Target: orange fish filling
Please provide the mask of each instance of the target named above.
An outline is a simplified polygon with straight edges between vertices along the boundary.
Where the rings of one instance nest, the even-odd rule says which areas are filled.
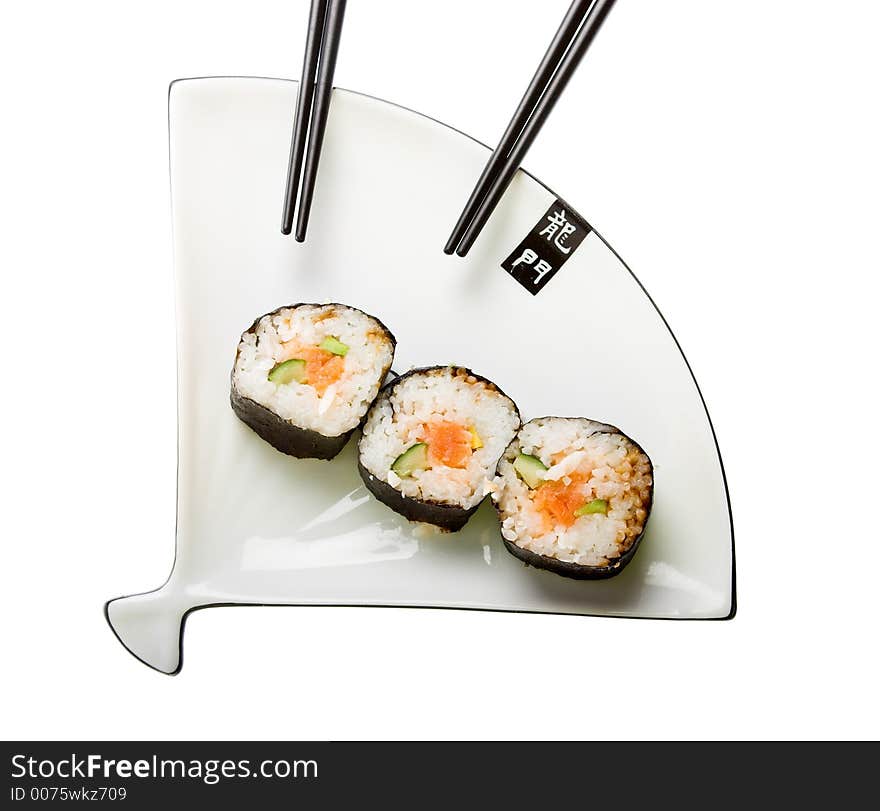
[[[573,525],[576,519],[575,511],[583,505],[584,501],[582,485],[590,478],[582,473],[574,472],[568,476],[572,482],[566,485],[562,480],[554,480],[546,481],[532,492],[532,499],[535,506],[542,515],[551,522],[553,526],[561,525],[567,528]]]
[[[468,427],[451,421],[435,421],[423,425],[423,441],[428,445],[429,461],[435,465],[443,465],[454,468],[466,468],[472,453],[473,436]]]
[[[344,357],[316,347],[298,347],[285,345],[284,360],[299,359],[306,361],[305,376],[302,382],[312,386],[321,397],[328,387],[339,380],[344,370],[345,362]]]

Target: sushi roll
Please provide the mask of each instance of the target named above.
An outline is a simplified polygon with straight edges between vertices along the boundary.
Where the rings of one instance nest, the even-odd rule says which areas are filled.
[[[231,376],[231,406],[236,415],[262,438],[282,453],[301,458],[331,459],[340,452],[374,400],[392,364],[396,343],[393,335],[379,320],[357,309],[336,303],[324,304],[298,304],[282,307],[257,319],[241,336]]]
[[[359,471],[367,487],[379,500],[409,520],[428,523],[450,531],[459,530],[476,510],[486,495],[498,460],[521,424],[516,404],[493,383],[462,367],[437,366],[412,370],[387,384],[368,413],[359,444]]]
[[[651,461],[642,448],[615,427],[582,418],[543,417],[526,422],[499,461],[492,495],[501,523],[501,534],[507,551],[529,564],[574,579],[603,579],[619,574],[636,553],[650,514],[653,495],[653,470]]]

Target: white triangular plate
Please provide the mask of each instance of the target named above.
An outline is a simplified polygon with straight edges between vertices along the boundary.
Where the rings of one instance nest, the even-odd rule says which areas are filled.
[[[176,558],[169,580],[154,592],[111,600],[105,609],[109,623],[129,652],[166,674],[180,670],[183,620],[194,609],[221,604],[418,606],[654,618],[729,618],[735,611],[732,523],[721,460],[701,394],[675,338],[641,285],[609,246],[593,231],[538,295],[532,295],[500,266],[558,197],[521,170],[466,260],[444,255],[441,248],[489,153],[485,146],[439,122],[380,100],[344,90],[334,91],[307,241],[301,245],[278,230],[297,83],[276,79],[210,78],[174,82],[169,97],[170,147],[178,323],[179,451]],[[258,315],[301,300],[345,302],[380,317],[399,339],[394,369],[449,362],[467,366],[496,382],[517,401],[524,419],[544,415],[584,416],[617,425],[645,448],[655,464],[655,502],[646,537],[630,566],[611,580],[583,583],[527,567],[504,551],[491,505],[487,501],[460,534],[433,535],[406,521],[368,495],[357,473],[354,439],[333,462],[298,460],[278,453],[238,420],[229,406],[229,375],[239,335]]]

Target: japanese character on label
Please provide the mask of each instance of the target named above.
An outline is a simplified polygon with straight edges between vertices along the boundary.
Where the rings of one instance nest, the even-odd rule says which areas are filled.
[[[539,236],[545,237],[548,242],[552,242],[558,250],[564,254],[568,254],[572,248],[563,244],[569,236],[576,231],[576,225],[567,220],[565,210],[561,209],[551,213],[547,218],[548,224],[539,232]]]
[[[512,267],[515,268],[521,264],[532,266],[536,272],[536,276],[531,283],[534,285],[538,285],[544,277],[554,269],[545,259],[539,259],[538,255],[533,249],[525,248],[520,255],[513,263]]]

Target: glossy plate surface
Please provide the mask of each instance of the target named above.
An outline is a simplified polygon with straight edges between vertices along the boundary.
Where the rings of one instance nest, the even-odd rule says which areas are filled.
[[[211,78],[175,82],[169,100],[179,368],[179,456],[176,560],[168,581],[156,591],[109,601],[106,615],[116,635],[135,656],[164,673],[180,668],[182,624],[188,610],[214,604],[304,604],[420,606],[661,618],[726,618],[735,611],[732,528],[721,462],[700,392],[667,325],[632,274],[602,239],[592,232],[538,296],[532,296],[499,266],[556,200],[556,195],[521,171],[466,260],[442,254],[444,242],[488,155],[486,147],[436,121],[379,100],[346,91],[335,90],[306,244],[281,236],[279,226],[296,83],[275,79]],[[278,453],[237,420],[229,405],[229,374],[239,335],[259,314],[299,301],[341,301],[381,317],[399,339],[394,369],[448,362],[466,365],[496,382],[517,401],[524,419],[544,415],[585,416],[617,425],[645,448],[655,464],[655,502],[647,534],[630,567],[612,580],[580,583],[526,567],[504,550],[491,504],[486,502],[461,533],[439,536],[408,523],[369,496],[356,471],[356,439],[332,462],[296,460]]]

